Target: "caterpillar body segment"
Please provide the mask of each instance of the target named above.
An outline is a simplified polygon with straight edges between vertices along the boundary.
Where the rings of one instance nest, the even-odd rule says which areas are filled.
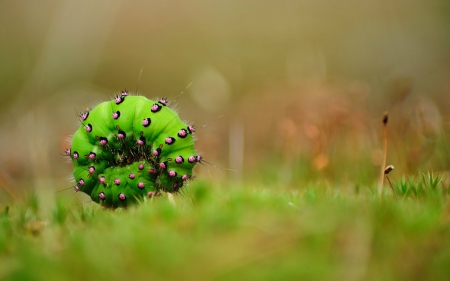
[[[66,150],[66,155],[70,156],[74,165],[74,176],[76,183],[76,190],[89,194],[93,201],[107,208],[126,207],[137,202],[141,197],[159,194],[161,190],[169,192],[177,192],[184,186],[186,181],[192,178],[192,170],[197,161],[191,161],[196,154],[192,134],[191,127],[181,121],[177,113],[168,107],[165,99],[154,101],[142,96],[131,96],[125,92],[110,101],[101,103],[91,110],[80,115],[81,122],[80,126],[73,136],[71,148]]]

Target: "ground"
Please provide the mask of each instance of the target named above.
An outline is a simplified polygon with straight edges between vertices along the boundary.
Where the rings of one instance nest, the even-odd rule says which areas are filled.
[[[103,210],[94,203],[78,203],[73,196],[57,196],[54,202],[44,205],[40,195],[30,195],[27,201],[4,206],[0,218],[0,280],[212,280],[380,280],[447,280],[450,275],[450,212],[448,188],[441,176],[428,173],[393,183],[397,198],[386,185],[382,198],[378,198],[376,187],[338,188],[329,182],[314,182],[295,187],[267,186],[260,184],[227,185],[219,186],[197,179],[172,201],[167,196],[155,197],[129,209]]]

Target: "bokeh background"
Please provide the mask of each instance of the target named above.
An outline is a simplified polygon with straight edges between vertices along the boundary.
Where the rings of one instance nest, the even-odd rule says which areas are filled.
[[[70,178],[71,166],[61,154],[70,144],[68,138],[79,126],[77,114],[125,89],[138,92],[150,98],[166,96],[183,118],[197,126],[197,147],[208,163],[196,167],[197,176],[217,183],[275,183],[294,187],[303,182],[320,179],[333,181],[337,185],[374,184],[380,167],[382,150],[381,121],[385,111],[390,112],[388,164],[394,164],[393,179],[422,170],[444,172],[449,169],[450,89],[450,2],[443,0],[304,1],[284,0],[216,1],[212,0],[170,1],[106,1],[43,0],[39,1],[0,1],[0,129],[0,201],[18,198],[28,190],[36,189],[56,191],[73,186]]]

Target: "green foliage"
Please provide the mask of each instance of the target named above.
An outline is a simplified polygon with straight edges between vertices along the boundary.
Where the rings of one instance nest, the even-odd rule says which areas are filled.
[[[52,218],[55,223],[60,225],[64,224],[65,221],[68,215],[68,210],[66,205],[61,200],[57,200],[54,208],[52,212]]]
[[[443,175],[435,175],[431,172],[426,173],[421,173],[420,176],[407,178],[405,177],[398,181],[393,183],[393,187],[397,195],[399,195],[402,199],[411,198],[419,198],[423,197],[432,198],[439,200],[443,198],[448,192],[448,184],[446,187],[445,184]]]
[[[279,186],[258,186],[253,183],[240,186],[216,186],[201,180],[195,181],[172,201],[166,194],[141,201],[139,205],[127,209],[103,210],[94,203],[81,204],[58,198],[48,214],[43,211],[41,202],[35,196],[21,205],[11,205],[0,217],[0,280],[251,280],[447,280],[450,275],[450,210],[447,193],[442,190],[444,178],[428,173],[416,178],[404,179],[393,184],[400,199],[387,192],[381,201],[367,186],[359,186],[356,194],[353,188],[346,189],[326,182],[318,182],[290,188]]]

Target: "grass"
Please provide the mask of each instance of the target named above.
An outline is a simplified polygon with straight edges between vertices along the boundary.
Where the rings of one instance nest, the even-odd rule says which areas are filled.
[[[394,197],[390,188],[385,188],[382,200],[377,197],[377,188],[359,186],[352,190],[335,187],[328,182],[318,182],[292,188],[276,186],[220,186],[200,181],[192,183],[183,195],[175,197],[175,206],[166,197],[154,198],[127,210],[103,210],[93,203],[79,205],[71,196],[60,196],[48,207],[39,196],[31,195],[26,202],[2,207],[0,218],[0,280],[278,280],[448,280],[450,273],[450,212],[448,187],[441,176],[430,173],[391,182],[399,198]]]

